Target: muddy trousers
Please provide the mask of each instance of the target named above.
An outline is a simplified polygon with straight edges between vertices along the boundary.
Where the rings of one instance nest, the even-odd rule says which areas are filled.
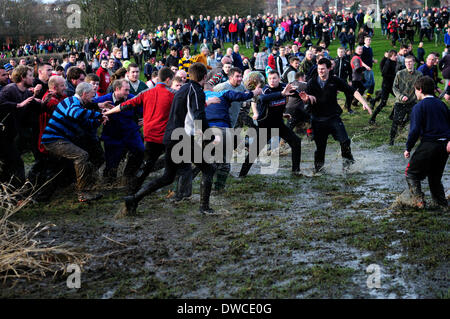
[[[251,154],[253,148],[250,145],[249,149],[249,153],[246,157],[245,161],[242,166],[239,176],[242,177],[247,175],[254,161],[264,147],[266,145],[270,143],[272,137],[271,134],[271,129],[279,129],[279,137],[283,139],[288,143],[292,150],[292,171],[296,172],[300,171],[301,153],[301,139],[289,128],[280,120],[277,122],[268,122],[260,121],[258,126],[256,130],[257,134],[257,153],[255,154]],[[260,130],[266,130],[267,134],[266,133],[267,138],[264,140]],[[254,158],[252,162],[250,158],[250,154]]]
[[[139,132],[132,135],[131,134],[122,140],[104,139],[105,157],[106,163],[104,173],[104,177],[116,178],[119,165],[122,158],[127,151],[128,157],[124,172],[124,177],[131,179],[135,178],[135,176],[142,163],[144,156],[144,145]]]
[[[29,181],[33,184],[35,193],[33,197],[36,201],[43,202],[49,200],[58,188],[69,186],[75,178],[75,173],[73,165],[70,160],[64,159],[46,154],[41,154],[38,161],[35,162],[28,176]]]
[[[335,140],[339,142],[341,147],[341,152],[344,162],[344,168],[355,161],[352,155],[350,146],[351,142],[348,136],[343,123],[340,117],[336,116],[331,118],[323,119],[314,118],[312,121],[312,126],[314,133],[314,139],[316,146],[316,150],[314,156],[314,160],[315,170],[318,171],[324,166],[326,148],[328,137],[331,134]]]
[[[297,126],[298,125],[302,123],[310,123],[311,119],[311,117],[309,113],[308,113],[304,110],[304,106],[298,106],[296,107],[292,108],[287,108],[285,112],[286,114],[290,114],[291,118],[288,120],[287,125],[291,130],[294,130]]]
[[[447,207],[448,203],[446,198],[445,193],[441,180],[449,155],[446,150],[447,141],[423,141],[418,146],[412,156],[405,172],[407,182],[411,193],[417,201],[424,202],[424,195],[421,189],[421,181],[427,177],[433,201],[438,205]]]
[[[134,196],[136,204],[146,196],[165,186],[170,185],[175,179],[178,169],[191,166],[190,162],[175,163],[174,159],[172,159],[172,148],[179,142],[175,141],[167,145],[165,151],[165,169],[162,176],[145,184]],[[202,178],[200,192],[201,209],[205,210],[209,209],[209,201],[215,168],[210,164],[205,162],[202,155],[200,162],[194,162],[194,158],[194,154],[203,154],[204,147],[201,147],[192,140],[191,143],[191,163],[193,161],[195,166],[199,167],[202,173]]]
[[[145,142],[144,151],[144,159],[142,163],[141,167],[136,174],[136,179],[134,183],[131,187],[132,192],[137,192],[141,187],[145,180],[155,167],[159,157],[164,153],[165,149],[164,145],[159,143],[149,142]]]
[[[215,179],[214,187],[216,191],[221,191],[225,189],[227,179],[231,170],[231,164],[230,164],[233,153],[232,151],[236,148],[229,128],[221,127],[214,127],[221,131],[221,139],[220,143],[216,145],[216,149],[220,149],[222,152],[222,158],[216,158],[213,165],[216,169],[215,174],[216,178]],[[200,170],[197,166],[192,170],[188,170],[184,175],[180,174],[179,186],[181,184],[185,186],[180,189],[177,188],[177,197],[179,198],[191,196],[189,192],[192,190],[192,180],[197,176]],[[214,156],[219,156],[219,155],[214,152]],[[185,185],[190,182],[191,186]],[[227,147],[229,147],[228,151],[227,155]]]
[[[371,121],[375,121],[377,116],[386,105],[390,94],[393,94],[392,89],[392,85],[385,85],[383,81],[381,93],[379,97],[377,96],[375,99],[374,103],[375,103],[380,100],[381,100],[380,104],[376,107],[372,115],[371,120]]]
[[[77,183],[77,190],[81,192],[82,191],[89,190],[95,182],[95,175],[94,168],[93,164],[89,160],[89,153],[83,149],[68,141],[62,140],[58,140],[52,143],[43,144],[46,150],[52,155],[58,157],[64,158],[72,161],[74,165],[76,175]]]
[[[390,132],[390,142],[392,145],[397,134],[398,128],[398,126],[403,127],[408,123],[410,114],[414,105],[414,103],[410,103],[406,104],[402,103],[395,103],[394,105],[393,116],[393,120]]]
[[[14,187],[19,188],[24,184],[25,180],[25,172],[24,163],[22,159],[19,151],[15,143],[11,140],[6,137],[0,136],[0,150],[1,148],[0,157],[0,182],[5,183],[11,183]]]

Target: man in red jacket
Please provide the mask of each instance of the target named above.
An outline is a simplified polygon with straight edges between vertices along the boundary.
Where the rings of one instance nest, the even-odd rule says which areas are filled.
[[[236,44],[238,39],[237,34],[237,23],[235,19],[233,19],[231,23],[229,25],[229,30],[228,30],[230,34],[231,39],[230,39],[233,44]]]
[[[56,106],[67,97],[64,92],[66,88],[65,79],[61,76],[52,76],[48,82],[49,89],[43,97],[42,109],[39,115],[39,126],[38,149],[41,154],[42,159],[36,163],[34,169],[37,173],[33,182],[35,184],[35,188],[40,190],[34,195],[34,199],[38,201],[48,201],[56,189],[56,188],[61,186],[66,182],[72,180],[71,175],[73,171],[71,168],[70,162],[51,156],[41,143],[41,139],[44,131],[49,121]]]
[[[101,59],[101,65],[97,71],[96,73],[97,75],[100,79],[99,87],[97,92],[98,96],[102,96],[106,94],[107,94],[107,90],[110,84],[110,76],[107,68],[108,64],[108,60],[107,59],[103,59],[102,61]]]
[[[163,138],[169,116],[174,94],[170,89],[174,75],[172,71],[167,67],[163,67],[158,73],[159,82],[157,82],[155,87],[149,90],[143,92],[134,98],[123,103],[106,112],[105,115],[109,115],[130,109],[139,106],[143,106],[143,127],[145,146],[145,156],[143,168],[139,174],[133,189],[137,191],[153,168],[160,155],[164,153],[165,148],[163,144]]]

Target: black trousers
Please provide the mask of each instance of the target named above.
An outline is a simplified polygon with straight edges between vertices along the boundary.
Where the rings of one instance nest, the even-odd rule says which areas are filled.
[[[149,142],[146,141],[145,144],[144,159],[143,164],[141,168],[137,174],[137,178],[136,183],[133,187],[133,191],[137,191],[142,185],[147,177],[153,170],[157,162],[159,157],[163,154],[165,150],[165,146],[159,143]]]
[[[447,142],[441,141],[430,142],[424,141],[421,142],[412,155],[409,163],[406,169],[406,178],[414,181],[419,182],[426,178],[428,178],[429,185],[431,194],[434,201],[441,205],[447,206],[448,204],[445,195],[444,189],[441,180],[449,155],[446,150]]]
[[[292,130],[296,129],[295,128],[298,124],[307,122],[308,124],[311,120],[311,118],[310,114],[306,112],[302,106],[297,106],[295,107],[287,108],[285,112],[286,114],[290,114],[292,118],[288,120],[288,127]]]
[[[12,139],[5,137],[0,136],[0,149],[2,150],[0,153],[0,182],[4,183],[8,183],[11,181],[12,185],[17,188],[22,186],[25,181],[25,172],[24,163],[21,157],[21,155],[16,145]]]
[[[194,154],[203,154],[203,147],[201,147],[192,140],[191,141],[191,162],[187,162],[183,161],[177,164],[172,157],[172,151],[174,147],[178,142],[176,141],[172,142],[165,147],[165,169],[162,176],[144,185],[135,195],[136,201],[140,201],[146,196],[165,186],[170,185],[175,179],[178,169],[185,169],[191,166],[192,161],[202,172],[202,184],[201,191],[205,193],[201,194],[202,207],[209,206],[209,197],[210,195],[213,177],[215,170],[212,164],[206,163],[202,155],[199,162],[193,161],[196,159]]]
[[[386,105],[390,94],[394,95],[392,89],[392,87],[393,83],[387,83],[387,85],[384,81],[382,84],[382,88],[380,96],[380,98],[376,97],[375,102],[379,100],[380,99],[381,101],[377,108],[374,111],[372,115],[371,120],[375,121],[376,117]]]
[[[339,142],[341,146],[341,153],[343,158],[350,161],[354,161],[351,151],[350,146],[351,142],[348,136],[343,123],[340,117],[336,116],[325,120],[312,119],[312,126],[314,133],[314,139],[316,146],[316,150],[314,156],[315,169],[319,170],[323,167],[325,160],[325,156],[326,148],[328,137],[331,134],[335,140]]]
[[[394,140],[396,135],[397,135],[398,127],[406,125],[409,120],[409,117],[411,112],[414,105],[414,103],[395,103],[394,106],[393,122],[391,127],[390,136],[392,142]]]
[[[301,139],[288,127],[284,124],[282,120],[277,121],[262,121],[258,122],[259,126],[256,128],[257,136],[257,153],[259,154],[262,150],[270,141],[272,137],[271,134],[271,128],[279,128],[279,137],[283,139],[288,143],[292,150],[292,171],[295,172],[300,171],[301,153]],[[246,176],[250,169],[253,164],[250,160],[249,153],[246,157],[245,162],[242,166],[240,173],[240,176]],[[260,130],[262,129],[267,129],[267,139],[263,140],[261,137]]]

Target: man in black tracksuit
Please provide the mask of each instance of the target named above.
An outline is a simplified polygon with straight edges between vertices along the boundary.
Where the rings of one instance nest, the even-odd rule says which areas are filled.
[[[369,124],[375,124],[376,116],[386,105],[390,94],[394,95],[393,90],[393,86],[396,72],[397,62],[397,52],[394,50],[390,50],[387,55],[380,63],[381,72],[383,77],[381,95],[372,100],[372,107],[374,107],[376,102],[381,98],[381,102],[378,106],[374,111],[370,120],[369,119]]]
[[[163,187],[172,183],[175,179],[178,169],[185,169],[193,163],[201,169],[202,173],[202,178],[200,190],[200,200],[201,202],[200,213],[211,214],[215,212],[209,207],[209,200],[215,168],[210,164],[205,162],[203,155],[203,150],[207,142],[203,142],[202,146],[198,145],[194,140],[194,136],[198,133],[200,122],[202,133],[209,128],[205,113],[205,105],[206,101],[202,86],[206,82],[207,69],[202,63],[194,63],[189,68],[190,82],[180,88],[175,95],[173,101],[163,140],[165,147],[165,170],[162,176],[146,184],[134,195],[125,198],[125,209],[124,213],[131,215],[135,213],[138,203],[146,196]],[[190,159],[189,161],[184,158],[179,162],[172,156],[180,154],[178,150],[171,151],[181,142],[179,133],[182,133],[183,140],[188,140],[190,145],[190,149],[181,149],[184,155],[184,151],[190,152]],[[175,134],[175,139],[171,139],[173,131]]]
[[[423,192],[421,190],[421,181],[427,176],[434,205],[448,209],[448,203],[441,180],[450,151],[450,111],[446,105],[434,96],[435,83],[430,77],[425,76],[418,79],[414,86],[417,99],[421,101],[414,106],[411,115],[411,119],[410,130],[404,154],[405,158],[409,158],[412,149],[420,136],[421,141],[411,158],[406,170],[406,179],[414,201],[413,206],[420,208],[424,208],[425,204]]]
[[[256,129],[258,138],[257,141],[257,154],[259,154],[266,144],[270,143],[271,137],[271,129],[275,128],[279,130],[279,136],[288,143],[292,150],[292,172],[297,175],[300,171],[301,151],[301,140],[293,131],[284,124],[283,118],[286,105],[286,96],[293,94],[293,89],[291,84],[280,83],[280,79],[279,74],[275,71],[270,71],[268,77],[268,84],[263,88],[263,92],[258,102],[257,110],[254,110],[254,116],[257,120],[258,126]],[[250,160],[250,154],[248,154],[239,174],[240,177],[246,176],[253,164]],[[267,129],[267,139],[262,141],[259,129]]]
[[[350,141],[340,116],[342,110],[337,101],[337,95],[339,90],[347,94],[352,95],[363,105],[363,109],[365,109],[371,114],[372,112],[366,101],[357,90],[350,86],[344,81],[334,75],[330,75],[332,65],[330,60],[323,58],[318,61],[317,76],[308,81],[306,93],[316,98],[313,102],[310,97],[306,97],[305,102],[311,102],[312,124],[316,146],[314,158],[315,172],[319,172],[324,166],[326,146],[328,137],[331,134],[335,140],[339,141],[341,145],[341,151],[344,162],[344,169],[354,162],[350,146]]]

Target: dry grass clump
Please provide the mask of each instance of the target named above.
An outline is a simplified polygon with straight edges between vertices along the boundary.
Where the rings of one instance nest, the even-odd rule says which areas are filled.
[[[89,257],[89,255],[73,251],[63,245],[53,245],[53,241],[45,242],[39,238],[42,233],[48,232],[56,225],[39,223],[31,228],[26,225],[11,222],[9,218],[19,211],[32,201],[32,196],[26,196],[23,194],[29,194],[32,187],[28,182],[18,190],[9,184],[0,183],[0,277],[5,281],[10,278],[25,278],[29,280],[38,279],[45,277],[49,274],[55,276],[59,273],[64,274],[68,265],[72,263],[77,264],[81,267]]]

